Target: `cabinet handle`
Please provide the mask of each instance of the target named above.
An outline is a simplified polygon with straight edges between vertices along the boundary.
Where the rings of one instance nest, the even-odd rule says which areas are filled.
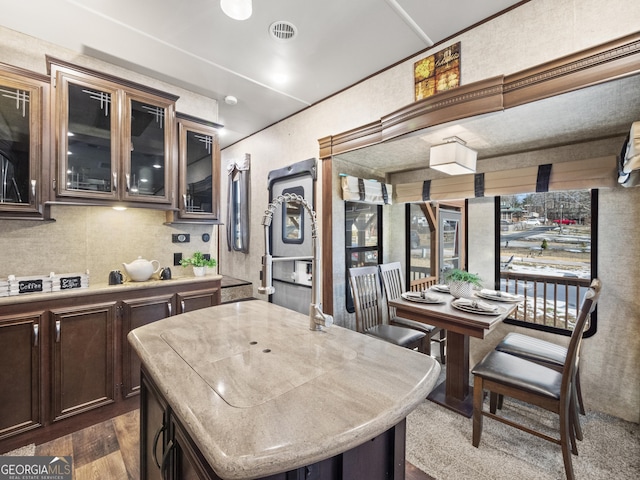
[[[161,434],[165,431],[165,425],[162,425],[158,430],[155,435],[154,437],[153,444],[152,456],[155,463],[158,468],[162,468],[158,460],[157,453],[157,444]]]
[[[161,478],[164,479],[165,477],[165,473],[167,469],[167,465],[170,455],[171,454],[174,447],[173,440],[170,440],[167,445],[167,449],[165,452],[163,456],[162,461],[160,468],[161,474]]]
[[[181,300],[181,313],[184,313],[185,311],[185,301],[183,300]]]
[[[167,302],[168,316],[171,316],[172,314],[172,306],[171,302]]]
[[[37,347],[39,342],[39,326],[38,324],[34,324],[33,326],[34,338],[34,347]]]
[[[125,176],[126,178],[126,192],[129,192],[130,190],[130,174],[127,173]]]
[[[61,330],[60,320],[56,320],[55,329],[55,342],[58,343],[60,342]]]
[[[117,192],[117,172],[113,172],[113,179],[112,190],[113,192]]]

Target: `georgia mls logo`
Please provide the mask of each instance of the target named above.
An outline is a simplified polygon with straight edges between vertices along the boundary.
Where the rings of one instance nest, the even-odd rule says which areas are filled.
[[[62,457],[54,456],[18,456],[0,457],[0,480],[72,480],[72,456],[67,456]]]

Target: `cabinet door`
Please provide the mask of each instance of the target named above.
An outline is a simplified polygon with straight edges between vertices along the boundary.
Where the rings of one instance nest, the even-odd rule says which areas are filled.
[[[167,100],[149,95],[126,93],[125,98],[126,107],[125,126],[123,148],[125,187],[123,194],[123,199],[129,201],[139,201],[161,203],[171,203],[169,177],[172,169],[172,149],[173,125],[175,121],[173,103]]]
[[[48,84],[43,80],[31,79],[0,68],[0,214],[7,213],[7,217],[23,214],[31,215],[40,213],[44,189],[42,181],[44,133],[46,128],[45,117],[48,122],[48,108],[45,102],[48,98]]]
[[[173,416],[171,425],[173,430],[172,443],[174,465],[172,466],[173,478],[183,480],[222,480],[215,473],[204,458],[197,447],[193,443]]]
[[[118,111],[118,89],[107,82],[99,82],[58,71],[56,85],[57,154],[58,160],[57,195],[115,200],[118,196],[118,171],[119,159],[118,138],[120,133]]]
[[[115,353],[115,330],[116,302],[110,302],[66,309],[52,310],[51,315],[53,337],[53,351],[52,394],[54,420],[65,418],[115,401],[115,384],[114,375]]]
[[[35,312],[22,315],[9,317],[0,317],[0,386],[0,439],[38,427],[42,424],[40,376],[41,362],[41,344],[39,330],[45,312]]]
[[[140,456],[141,480],[163,480],[167,477],[164,473],[162,463],[165,456],[166,446],[169,436],[167,427],[169,423],[169,412],[168,405],[157,391],[152,383],[141,373],[140,398]],[[165,461],[165,469],[167,468]]]
[[[173,295],[169,295],[133,300],[127,300],[122,302],[123,315],[122,332],[122,353],[123,387],[122,393],[125,398],[138,393],[140,384],[140,361],[137,355],[127,340],[127,335],[131,330],[167,317],[172,314],[173,306]]]
[[[220,288],[213,288],[209,289],[205,289],[196,291],[179,293],[177,295],[179,313],[183,313],[213,306],[220,304],[220,294],[221,296]]]
[[[179,208],[178,217],[182,219],[191,219],[215,222],[219,220],[220,163],[218,135],[214,124],[200,123],[181,114],[178,117],[179,143]]]

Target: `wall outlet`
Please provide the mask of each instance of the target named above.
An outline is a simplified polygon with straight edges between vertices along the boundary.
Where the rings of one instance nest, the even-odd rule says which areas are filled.
[[[179,266],[182,259],[182,253],[174,253],[174,266]]]

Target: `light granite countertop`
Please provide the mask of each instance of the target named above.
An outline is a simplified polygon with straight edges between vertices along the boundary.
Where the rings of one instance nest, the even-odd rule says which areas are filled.
[[[406,417],[432,391],[440,371],[440,365],[431,357],[334,325],[319,331],[310,331],[307,316],[261,300],[254,300],[211,307],[168,318],[133,330],[128,338],[151,377],[211,466],[221,478],[231,480],[250,479],[290,470],[329,458],[357,446],[389,429]]]
[[[12,296],[0,297],[0,306],[51,300],[62,298],[86,296],[103,293],[116,293],[120,291],[141,290],[172,285],[190,285],[213,280],[223,279],[224,277],[218,274],[213,274],[200,277],[192,276],[175,276],[168,280],[160,280],[153,278],[149,280],[141,282],[127,281],[121,284],[115,285],[110,285],[105,282],[91,282],[88,288],[77,288],[52,292],[32,293],[28,293]]]

